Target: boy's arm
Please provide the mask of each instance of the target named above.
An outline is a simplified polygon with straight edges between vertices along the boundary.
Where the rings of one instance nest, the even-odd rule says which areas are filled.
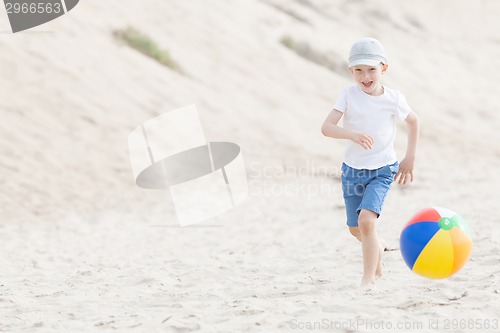
[[[322,128],[322,134],[328,137],[339,139],[348,139],[362,146],[363,148],[368,150],[372,148],[373,142],[373,138],[369,135],[365,133],[354,131],[347,129],[341,127],[337,125],[344,114],[338,110],[333,109],[327,117],[324,122]]]
[[[419,132],[419,124],[417,115],[412,111],[408,115],[406,120],[408,136],[407,145],[407,149],[405,157],[400,163],[398,172],[395,176],[393,181],[406,185],[408,181],[412,182],[414,177],[413,176],[414,163],[416,155],[416,149],[418,140]]]

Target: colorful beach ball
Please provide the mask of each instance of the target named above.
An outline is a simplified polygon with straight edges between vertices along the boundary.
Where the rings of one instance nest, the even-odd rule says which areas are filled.
[[[400,247],[403,258],[410,269],[414,272],[425,277],[437,279],[446,278],[451,276],[461,269],[470,256],[472,248],[472,242],[469,229],[461,216],[454,212],[448,209],[436,207],[424,209],[416,214],[404,227],[400,239]]]

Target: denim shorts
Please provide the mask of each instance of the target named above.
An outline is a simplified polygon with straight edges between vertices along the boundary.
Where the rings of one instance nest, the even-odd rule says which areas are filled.
[[[398,162],[373,170],[363,169],[356,169],[349,166],[344,163],[342,165],[342,175],[341,175],[343,195],[346,207],[347,225],[351,227],[358,227],[358,218],[359,212],[363,209],[369,210],[375,212],[379,218],[384,201],[399,167]]]

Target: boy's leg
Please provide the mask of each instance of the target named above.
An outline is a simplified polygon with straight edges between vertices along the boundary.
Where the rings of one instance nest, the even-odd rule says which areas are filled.
[[[383,253],[383,247],[381,244],[376,231],[376,221],[382,209],[383,203],[393,181],[393,178],[397,170],[397,162],[374,171],[374,176],[367,185],[364,193],[362,202],[359,208],[360,210],[358,221],[361,234],[364,263],[364,272],[362,285],[373,284],[375,276],[381,276],[381,264]]]
[[[376,277],[381,277],[382,275],[382,262],[383,256],[385,249],[383,242],[380,238],[379,243],[380,241],[379,255],[376,269],[375,273]],[[361,233],[359,229],[359,227],[349,227],[349,230],[351,234],[361,242],[362,242]]]
[[[376,222],[378,215],[373,211],[362,209],[360,212],[358,221],[362,242],[362,250],[364,266],[364,271],[362,281],[362,286],[369,286],[375,284],[375,278],[380,256],[380,244],[376,230]]]

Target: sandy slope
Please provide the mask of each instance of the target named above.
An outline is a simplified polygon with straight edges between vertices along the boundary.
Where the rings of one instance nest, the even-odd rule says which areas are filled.
[[[0,253],[0,331],[91,331],[184,332],[287,331],[304,322],[327,320],[342,323],[360,320],[359,331],[378,321],[422,323],[425,332],[436,319],[442,329],[448,319],[498,319],[500,255],[496,189],[500,183],[496,167],[500,159],[497,128],[500,124],[496,68],[500,61],[500,39],[495,34],[500,7],[495,1],[450,1],[445,11],[431,0],[414,3],[398,1],[269,1],[102,1],[86,0],[63,18],[23,34],[0,33],[1,100],[0,145],[1,194]],[[401,226],[415,211],[434,204],[460,211],[473,230],[475,245],[472,259],[456,277],[441,281],[426,280],[409,272],[397,251],[386,254],[385,273],[377,291],[365,295],[357,291],[361,270],[360,246],[346,233],[337,169],[341,159],[342,143],[322,137],[319,129],[340,88],[351,81],[342,68],[332,71],[304,59],[279,43],[287,35],[342,63],[353,40],[366,34],[382,39],[391,59],[386,85],[401,90],[422,120],[422,129],[415,183],[409,188],[393,188],[378,230],[391,246],[397,246]],[[134,186],[127,155],[127,134],[140,123],[165,111],[196,102],[209,139],[235,142],[241,145],[249,176],[250,196],[239,208],[209,221],[206,227],[178,228],[167,193],[143,190]],[[131,25],[149,34],[179,62],[186,75],[171,71],[114,40],[111,31]],[[396,146],[400,155],[405,151],[403,126]],[[4,11],[0,10],[0,31],[9,30]],[[353,331],[357,328],[346,326],[338,331]],[[322,329],[337,331],[333,324]]]

